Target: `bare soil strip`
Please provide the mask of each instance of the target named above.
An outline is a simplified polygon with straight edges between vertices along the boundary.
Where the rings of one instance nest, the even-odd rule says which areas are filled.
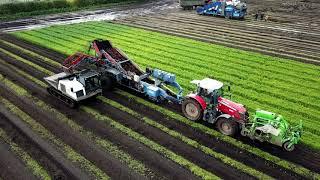
[[[4,121],[2,122],[3,128],[6,132],[14,141],[16,143],[21,147],[29,154],[40,163],[40,165],[46,169],[51,177],[61,177],[69,179],[74,179],[89,178],[89,176],[84,173],[65,159],[62,154],[55,150],[57,149],[43,140],[36,134],[25,124],[17,117],[6,110],[4,106],[0,104],[0,113],[2,113],[4,117]]]
[[[19,159],[17,155],[10,151],[10,149],[9,145],[4,142],[0,139],[0,160],[1,158],[0,165],[0,179],[2,178],[4,179],[19,180],[23,179],[28,180],[32,180],[37,178],[28,170],[23,162]],[[1,113],[0,116],[1,121],[5,121],[5,118]]]

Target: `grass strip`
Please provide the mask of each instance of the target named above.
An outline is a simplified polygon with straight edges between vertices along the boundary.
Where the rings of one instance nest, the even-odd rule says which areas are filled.
[[[197,142],[177,132],[166,127],[159,123],[158,123],[151,119],[142,116],[138,113],[129,108],[126,107],[116,102],[101,96],[97,97],[99,99],[106,104],[107,104],[127,113],[141,120],[145,123],[156,128],[157,128],[173,137],[174,137],[193,147],[198,149],[211,156],[234,168],[260,179],[273,179],[273,178],[244,164],[222,154],[214,151],[208,147],[204,146]]]
[[[37,177],[40,179],[49,180],[51,180],[51,178],[47,171],[35,160],[27,153],[17,144],[13,142],[9,136],[8,136],[4,130],[0,128],[0,136],[4,141],[6,143],[9,145],[11,151],[19,157],[30,171]],[[0,99],[1,101],[1,96]]]
[[[201,124],[193,122],[178,114],[159,106],[145,100],[139,97],[137,97],[127,92],[123,91],[116,91],[116,93],[134,100],[139,103],[146,106],[158,111],[168,117],[172,119],[188,125],[209,135],[214,137],[218,137],[219,139],[231,144],[239,148],[249,152],[263,158],[276,164],[286,169],[290,170],[307,178],[320,179],[320,175],[305,168],[299,165],[281,159],[259,149],[243,143],[231,137],[222,135],[222,134],[216,131]]]
[[[7,86],[14,88],[19,95],[21,96],[25,96],[29,98],[32,98],[36,105],[42,108],[43,109],[53,113],[56,114],[59,120],[68,125],[74,130],[81,133],[83,135],[92,139],[97,144],[102,147],[103,150],[110,153],[111,154],[125,164],[134,171],[140,174],[145,176],[154,177],[154,173],[141,162],[135,159],[130,155],[120,149],[115,145],[109,141],[105,139],[103,139],[95,135],[91,132],[84,129],[83,128],[61,113],[52,108],[42,101],[36,98],[31,96],[26,90],[16,85],[10,81],[4,78],[3,79],[3,80]],[[0,77],[1,79],[1,75],[0,73]],[[45,87],[47,86],[42,86]]]
[[[191,171],[194,174],[202,178],[203,179],[220,179],[220,178],[210,172],[207,171],[203,169],[182,157],[171,151],[153,141],[134,131],[130,129],[108,117],[101,114],[97,111],[89,107],[83,106],[81,106],[81,109],[95,117],[95,119],[99,120],[111,125],[113,127],[126,134],[130,137],[144,144],[154,150],[163,155],[169,159]]]

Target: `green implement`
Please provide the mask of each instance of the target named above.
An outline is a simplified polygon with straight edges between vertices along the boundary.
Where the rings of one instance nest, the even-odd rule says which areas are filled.
[[[273,113],[261,110],[257,110],[255,114],[254,118],[247,123],[243,124],[241,132],[241,135],[249,137],[254,140],[256,139],[262,142],[266,141],[272,144],[283,147],[287,151],[293,151],[295,146],[299,141],[301,137],[302,133],[302,123],[300,120],[299,126],[291,127],[287,121],[280,115]]]

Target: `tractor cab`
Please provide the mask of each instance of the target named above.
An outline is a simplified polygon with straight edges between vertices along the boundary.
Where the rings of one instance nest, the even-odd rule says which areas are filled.
[[[205,101],[208,106],[208,104],[210,105],[217,106],[218,102],[218,98],[223,95],[223,91],[222,86],[223,88],[223,83],[219,81],[207,78],[206,78],[202,80],[194,80],[190,82],[197,85],[197,89],[196,94],[202,97]]]

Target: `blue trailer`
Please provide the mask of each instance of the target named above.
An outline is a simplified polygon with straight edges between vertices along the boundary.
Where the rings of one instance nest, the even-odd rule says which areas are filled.
[[[247,8],[246,3],[239,2],[241,1],[239,0],[219,0],[221,1],[217,1],[211,2],[201,7],[198,7],[197,9],[197,13],[200,15],[208,15],[219,16],[231,19],[244,19],[244,18],[247,13]]]

